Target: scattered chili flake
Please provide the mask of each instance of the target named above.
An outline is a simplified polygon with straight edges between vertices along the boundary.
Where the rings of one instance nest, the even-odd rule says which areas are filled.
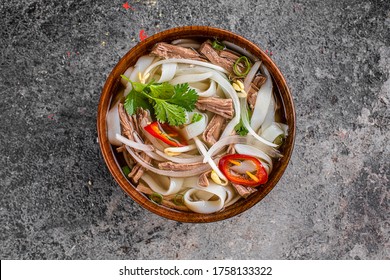
[[[148,36],[143,28],[141,31],[140,29],[139,35],[140,41],[141,41],[145,40]]]

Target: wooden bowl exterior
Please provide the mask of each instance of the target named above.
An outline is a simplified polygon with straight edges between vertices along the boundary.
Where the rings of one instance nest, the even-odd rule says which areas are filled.
[[[264,198],[275,186],[283,174],[289,162],[293,149],[295,137],[295,111],[292,96],[282,74],[270,57],[254,44],[246,39],[228,31],[212,27],[200,26],[187,26],[170,29],[149,37],[135,46],[119,61],[110,74],[103,88],[98,107],[97,123],[97,127],[99,143],[103,156],[109,170],[117,182],[124,191],[138,203],[143,207],[154,213],[166,218],[182,222],[200,223],[213,222],[226,219],[239,214],[247,210]],[[131,183],[125,178],[115,157],[107,135],[106,115],[110,105],[111,99],[116,92],[120,81],[120,75],[123,74],[128,67],[134,65],[139,57],[148,53],[154,44],[162,41],[169,42],[176,39],[183,38],[190,38],[193,37],[214,37],[220,40],[226,40],[231,42],[246,49],[255,56],[260,58],[271,74],[273,78],[274,84],[278,89],[285,108],[285,115],[287,123],[289,127],[289,134],[281,150],[283,158],[274,164],[274,168],[270,175],[268,182],[264,185],[255,193],[245,200],[241,200],[217,213],[205,214],[182,212],[164,207],[151,202],[147,197],[137,191]]]

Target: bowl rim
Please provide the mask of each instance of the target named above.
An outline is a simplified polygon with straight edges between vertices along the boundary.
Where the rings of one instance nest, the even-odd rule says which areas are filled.
[[[105,82],[99,101],[97,116],[97,129],[99,146],[106,164],[111,174],[122,189],[128,195],[140,205],[153,213],[168,219],[181,222],[196,223],[204,223],[220,221],[237,215],[249,209],[259,202],[274,188],[284,173],[290,160],[293,151],[295,139],[296,121],[295,109],[292,95],[287,85],[287,83],[282,73],[273,61],[261,48],[245,38],[230,31],[214,27],[204,26],[183,26],[169,29],[162,31],[151,36],[140,42],[128,51],[119,61],[112,70]],[[252,54],[260,59],[268,69],[272,76],[274,84],[278,87],[284,107],[287,121],[289,125],[289,133],[285,141],[283,156],[279,169],[273,170],[267,183],[263,186],[261,191],[257,192],[246,199],[234,208],[230,206],[218,212],[210,214],[202,214],[190,212],[182,212],[155,204],[137,190],[123,174],[115,157],[107,136],[106,115],[109,109],[111,99],[120,80],[119,76],[130,66],[132,61],[136,61],[141,54],[147,52],[148,46],[152,46],[156,43],[162,41],[170,41],[175,38],[182,38],[184,37],[214,37],[229,41],[248,50]]]

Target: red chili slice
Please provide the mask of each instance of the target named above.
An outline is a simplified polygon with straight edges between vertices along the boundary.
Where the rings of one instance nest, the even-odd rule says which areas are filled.
[[[165,123],[162,123],[155,121],[144,127],[145,130],[153,136],[161,140],[165,143],[171,146],[178,147],[186,146],[188,144],[185,140],[177,130],[173,127]]]
[[[268,175],[264,167],[260,161],[255,157],[243,154],[233,154],[231,155],[226,155],[221,158],[219,162],[219,168],[229,181],[233,183],[239,184],[245,186],[256,187],[267,182],[268,178]],[[234,171],[230,169],[234,166],[238,166],[245,161],[250,161],[254,167],[254,171],[248,170],[244,173],[232,172]]]

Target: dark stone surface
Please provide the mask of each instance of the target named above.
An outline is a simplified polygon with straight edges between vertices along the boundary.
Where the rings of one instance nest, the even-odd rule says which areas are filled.
[[[135,10],[122,8],[123,1],[6,1],[0,3],[0,93],[0,167],[0,258],[5,259],[160,259],[390,259],[390,253],[390,171],[389,161],[390,43],[390,4],[388,0],[378,1],[248,1],[238,0],[216,1],[128,1]],[[144,29],[149,35],[168,28],[190,24],[218,26],[240,34],[272,52],[272,57],[285,75],[295,99],[297,114],[297,134],[295,151],[286,173],[275,189],[260,203],[245,213],[225,221],[211,224],[184,224],[166,220],[144,210],[125,195],[111,177],[102,159],[97,143],[96,114],[100,91],[108,74],[121,56],[138,42],[139,30]]]

